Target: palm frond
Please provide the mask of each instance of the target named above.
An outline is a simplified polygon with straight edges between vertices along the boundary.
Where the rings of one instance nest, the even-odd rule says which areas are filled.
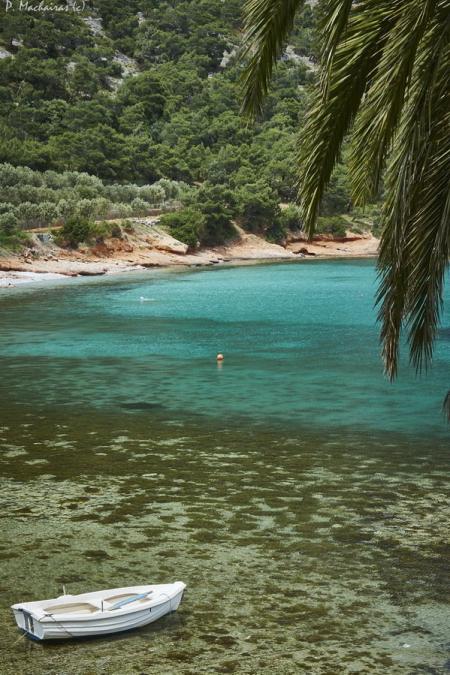
[[[443,407],[442,407],[444,415],[446,416],[448,422],[450,423],[450,389],[447,393],[443,403]]]
[[[450,126],[450,116],[444,129],[433,129],[434,138],[430,137],[428,155],[416,200],[418,207],[411,221],[411,227],[408,244],[408,254],[410,258],[410,277],[407,298],[407,318],[411,361],[418,371],[427,366],[432,357],[432,350],[443,303],[442,293],[445,273],[448,264],[449,252],[450,224],[450,146],[445,144]]]
[[[363,205],[367,199],[375,195],[379,188],[380,179],[386,156],[404,104],[406,90],[409,84],[418,46],[428,26],[435,4],[435,0],[428,0],[419,3],[415,0],[405,0],[394,7],[395,24],[391,30],[369,89],[361,105],[352,135],[353,141],[350,154],[349,165],[352,187],[352,198],[355,204]]]
[[[286,38],[292,29],[295,15],[304,4],[304,0],[246,0],[244,4],[244,24],[243,59],[249,59],[243,74],[243,94],[242,112],[253,118],[261,112],[263,100],[267,93],[275,63],[282,53]]]
[[[323,5],[323,13],[324,19],[321,23],[320,28],[320,32],[322,36],[322,41],[320,53],[321,71],[321,85],[325,97],[334,56],[337,46],[347,26],[348,20],[352,5],[353,0],[324,0]]]
[[[306,231],[312,237],[324,190],[329,182],[347,133],[353,128],[350,167],[354,200],[362,202],[377,190],[386,160],[387,164],[379,262],[378,317],[382,324],[381,337],[386,371],[392,379],[397,374],[400,333],[405,324],[408,330],[411,361],[418,371],[429,363],[442,305],[442,291],[450,250],[450,134],[450,0],[322,0],[321,7],[323,11],[320,78],[304,128],[300,134],[298,157],[298,196]],[[296,12],[303,4],[302,0],[245,0],[245,56],[249,60],[244,75],[244,110],[251,115],[258,113],[269,85],[276,59],[280,56]],[[450,393],[444,406],[450,418]]]
[[[327,76],[328,85],[325,91],[317,87],[307,120],[306,125],[299,140],[300,149],[298,154],[299,174],[299,199],[306,230],[311,238],[313,234],[321,199],[339,155],[342,143],[357,113],[372,76],[381,57],[384,45],[394,22],[392,3],[387,0],[364,0],[352,6],[346,28],[334,53],[332,67]]]
[[[433,341],[440,312],[443,277],[448,261],[449,213],[448,190],[450,151],[448,138],[449,118],[448,75],[450,71],[449,24],[443,25],[438,13],[430,25],[419,46],[406,101],[395,137],[386,176],[386,200],[383,216],[383,226],[379,259],[380,285],[376,303],[380,304],[379,317],[382,324],[381,335],[386,372],[392,380],[397,373],[400,334],[403,322],[407,321],[410,332],[410,350],[412,363],[420,370],[431,358]]]

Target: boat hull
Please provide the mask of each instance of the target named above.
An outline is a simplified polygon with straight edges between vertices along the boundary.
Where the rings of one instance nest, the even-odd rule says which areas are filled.
[[[178,609],[184,593],[184,584],[180,583],[173,593],[164,594],[165,598],[159,598],[149,606],[134,609],[130,609],[125,612],[100,611],[88,617],[54,617],[48,615],[41,617],[27,608],[26,604],[13,606],[13,610],[17,625],[29,637],[35,640],[55,640],[101,636],[132,630],[149,624]]]

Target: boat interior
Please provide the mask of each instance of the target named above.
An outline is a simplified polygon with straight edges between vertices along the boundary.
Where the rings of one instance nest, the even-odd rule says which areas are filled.
[[[96,598],[95,603],[85,602],[71,602],[45,607],[45,612],[52,615],[59,614],[89,614],[104,610],[111,611],[120,609],[125,606],[130,605],[147,603],[152,592],[140,594],[136,593],[129,593],[119,594],[103,598]]]
[[[52,606],[45,608],[45,612],[52,614],[84,613],[93,613],[99,611],[99,607],[94,605],[90,603],[67,603],[59,605]]]
[[[126,600],[130,600],[138,595],[137,593],[124,593],[126,594],[121,594],[112,596],[105,598],[104,597],[104,602],[112,603],[113,604],[117,602]]]
[[[115,610],[120,609],[125,606],[130,604],[134,604],[141,603],[139,604],[147,603],[152,592],[152,591],[140,594],[132,593],[134,594],[126,594],[111,596],[105,599],[108,605],[113,605],[108,607],[109,610]]]

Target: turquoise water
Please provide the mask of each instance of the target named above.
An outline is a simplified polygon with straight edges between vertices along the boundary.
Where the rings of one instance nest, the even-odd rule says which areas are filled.
[[[440,409],[450,383],[450,291],[431,372],[416,378],[404,357],[399,380],[391,385],[383,376],[373,304],[376,280],[372,261],[318,262],[135,274],[96,281],[72,281],[34,289],[8,289],[1,297],[0,353],[2,405],[0,421],[1,464],[0,639],[5,673],[71,674],[124,673],[441,673],[449,671],[446,628],[448,624],[448,429]],[[10,617],[9,603],[58,595],[64,582],[72,594],[103,587],[173,580],[179,578],[189,585],[181,610],[157,624],[120,638],[54,645],[36,645],[20,639]],[[226,355],[221,367],[216,362],[217,351]]]
[[[449,385],[450,345],[450,301],[438,341],[433,370],[427,377],[417,378],[404,362],[398,383],[390,384],[383,375],[373,308],[375,274],[371,261],[277,265],[153,275],[90,285],[70,285],[4,302],[1,339],[3,381],[10,400],[42,407],[65,406],[122,412],[143,409],[164,411],[169,416],[200,414],[224,421],[228,416],[252,423],[272,421],[324,429],[346,428],[364,431],[390,431],[441,436],[448,431],[442,423],[441,404]],[[215,358],[218,351],[226,355],[222,368],[217,367]]]

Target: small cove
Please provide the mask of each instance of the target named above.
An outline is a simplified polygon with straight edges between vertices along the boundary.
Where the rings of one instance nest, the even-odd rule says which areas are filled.
[[[1,459],[2,540],[0,549],[4,672],[67,673],[272,673],[321,672],[396,673],[443,672],[448,658],[445,643],[448,543],[448,430],[440,410],[450,371],[449,293],[432,371],[419,379],[403,362],[399,381],[391,386],[382,375],[373,301],[376,280],[373,262],[350,260],[135,275],[97,282],[65,284],[3,296],[0,348],[2,370]],[[45,646],[20,641],[8,609],[11,602],[59,594],[62,582],[74,593],[103,587],[177,579],[187,582],[188,592],[179,612],[146,629],[111,640]],[[222,368],[214,360],[218,350],[226,354]]]

